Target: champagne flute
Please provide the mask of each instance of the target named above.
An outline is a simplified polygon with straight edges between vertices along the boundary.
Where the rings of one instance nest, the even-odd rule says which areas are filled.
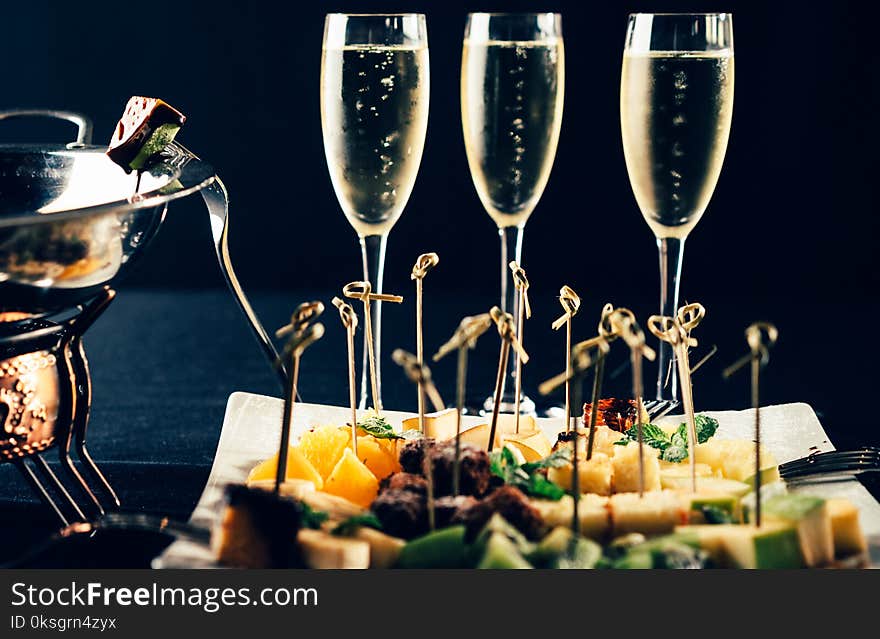
[[[520,265],[524,227],[543,193],[553,164],[561,127],[564,92],[564,51],[560,15],[553,13],[473,13],[468,16],[464,37],[461,78],[461,107],[465,145],[471,176],[483,206],[497,226],[501,242],[501,309],[515,315],[518,301],[507,264],[513,259]],[[501,409],[504,413],[515,410],[515,358],[510,358]],[[533,400],[522,396],[519,412],[533,414],[535,407]],[[490,413],[494,407],[494,396],[484,401],[483,410]]]
[[[661,315],[675,316],[679,302],[679,289],[685,239],[703,215],[719,178],[728,142],[732,116],[734,83],[734,57],[731,14],[726,13],[707,14],[633,14],[629,17],[622,68],[620,98],[621,128],[625,159],[632,189],[642,214],[655,235],[659,251],[661,282]],[[671,345],[661,342],[658,361],[657,399],[678,399],[678,387]]]
[[[421,14],[372,15],[362,14],[328,14],[325,23],[321,72],[321,113],[324,147],[331,180],[340,206],[359,237],[365,281],[370,281],[374,293],[382,293],[386,247],[389,232],[401,215],[414,186],[423,151],[427,127],[429,96],[429,61],[425,17]],[[370,398],[368,354],[365,343],[359,408],[365,409],[371,399],[374,407],[381,408],[380,342],[381,328],[381,302],[372,302],[371,310],[378,396]]]

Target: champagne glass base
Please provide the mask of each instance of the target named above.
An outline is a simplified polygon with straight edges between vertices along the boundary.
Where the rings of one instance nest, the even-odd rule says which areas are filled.
[[[536,416],[536,406],[534,401],[526,395],[522,394],[520,402],[520,415]],[[499,412],[504,413],[511,414],[515,413],[516,405],[514,396],[506,396],[502,398]],[[479,412],[480,416],[491,416],[495,405],[494,396],[489,396],[484,400],[483,405]]]

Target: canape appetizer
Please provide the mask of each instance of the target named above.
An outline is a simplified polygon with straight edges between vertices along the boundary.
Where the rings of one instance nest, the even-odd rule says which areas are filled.
[[[266,567],[298,564],[315,568],[653,568],[678,567],[789,568],[833,566],[840,559],[864,557],[867,548],[855,507],[847,501],[787,493],[770,452],[762,451],[763,523],[754,524],[754,444],[750,441],[715,439],[717,421],[697,415],[696,467],[698,474],[697,492],[691,491],[685,424],[665,426],[643,425],[646,482],[643,496],[638,495],[638,448],[633,442],[632,426],[619,431],[605,425],[597,427],[592,460],[585,460],[585,430],[562,435],[554,448],[533,421],[521,419],[519,436],[502,420],[493,450],[486,450],[486,429],[481,425],[462,432],[457,495],[453,496],[454,432],[447,424],[455,414],[426,414],[426,431],[438,437],[426,437],[416,430],[418,418],[404,422],[413,429],[400,431],[374,413],[362,419],[357,428],[357,456],[352,452],[349,426],[323,425],[309,431],[288,451],[287,478],[278,496],[270,492],[278,459],[268,459],[252,469],[247,486],[229,487],[229,502],[215,535],[218,560],[225,565]],[[570,493],[572,471],[570,437],[577,437],[581,494],[578,503],[579,536],[570,529],[575,500]],[[432,468],[435,529],[429,529],[426,467]]]

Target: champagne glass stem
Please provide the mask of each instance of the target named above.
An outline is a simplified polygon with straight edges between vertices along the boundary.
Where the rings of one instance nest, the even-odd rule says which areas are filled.
[[[509,266],[511,260],[521,264],[524,225],[517,226],[499,227],[499,235],[501,242],[501,262],[500,266],[501,284],[501,309],[516,316],[520,294],[513,283]],[[516,383],[518,355],[508,359],[502,403],[508,406],[507,410],[511,411],[514,403],[516,390],[522,388]]]
[[[513,313],[516,306],[517,293],[516,288],[513,284],[508,265],[511,260],[521,263],[522,246],[524,230],[524,226],[509,227],[499,227],[498,231],[501,242],[501,267],[500,271],[501,277],[501,309],[506,312]]]
[[[370,355],[366,338],[364,342],[364,349],[361,382],[361,393],[359,407],[362,410],[366,409],[372,400],[372,406],[378,410],[382,409],[381,394],[381,301],[375,301],[371,303],[371,317],[373,344],[373,362],[370,361]],[[363,265],[363,279],[370,282],[373,293],[381,293],[383,289],[384,270],[387,244],[387,234],[361,236],[360,241]],[[375,366],[376,388],[372,389],[369,370],[371,366]]]
[[[684,238],[665,237],[657,239],[659,258],[661,286],[661,303],[660,314],[669,317],[675,317],[679,304],[679,287],[683,260]],[[659,345],[658,362],[657,399],[678,400],[678,385],[677,372],[672,364],[674,355],[671,343],[661,341]]]

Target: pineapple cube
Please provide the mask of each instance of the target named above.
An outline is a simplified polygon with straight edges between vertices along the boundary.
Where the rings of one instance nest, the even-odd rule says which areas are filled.
[[[720,472],[723,477],[747,483],[754,485],[755,465],[755,443],[749,440],[712,440],[703,444],[698,444],[695,448],[695,461],[699,464],[707,464],[716,472]],[[763,445],[761,451],[762,483],[767,484],[780,479],[775,458]]]
[[[609,502],[613,532],[615,536],[635,532],[648,535],[669,533],[678,525],[686,523],[689,515],[682,506],[679,495],[673,491],[659,491],[646,492],[641,498],[638,493],[621,493],[613,495]]]
[[[579,458],[578,465],[579,488],[581,493],[594,493],[598,495],[610,495],[612,480],[612,462],[607,455],[600,453],[595,453],[590,460]],[[561,467],[548,469],[548,478],[561,487],[567,490],[571,490],[572,482],[573,465],[569,464]]]
[[[612,489],[613,493],[635,492],[639,491],[639,446],[635,443],[631,443],[625,446],[614,446],[614,455],[612,459]],[[655,491],[661,489],[659,463],[658,458],[659,450],[644,445],[644,491]]]
[[[594,494],[586,494],[581,496],[579,503],[578,514],[580,523],[581,535],[593,539],[603,539],[610,530],[610,523],[607,497]],[[562,526],[571,526],[573,514],[573,500],[570,495],[566,495],[557,501],[533,499],[529,502],[540,512],[545,524],[551,528]]]
[[[826,504],[831,518],[835,555],[839,558],[866,552],[867,544],[859,522],[859,511],[848,499],[835,498],[827,500]]]
[[[684,462],[668,462],[660,460],[659,464],[660,470],[661,482],[664,478],[671,477],[690,477],[691,474],[690,465],[686,459]],[[698,477],[711,477],[716,475],[709,465],[704,463],[695,463],[695,472]]]

